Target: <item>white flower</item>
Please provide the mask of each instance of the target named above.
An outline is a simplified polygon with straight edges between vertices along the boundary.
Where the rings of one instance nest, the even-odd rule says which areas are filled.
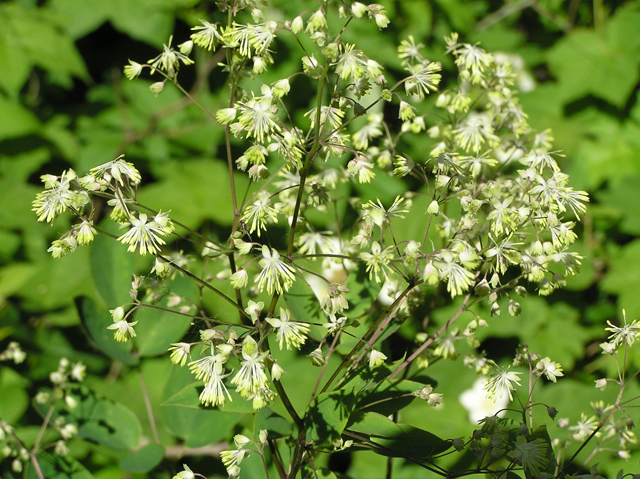
[[[604,391],[607,385],[607,379],[603,378],[600,379],[596,380],[595,381],[595,387],[601,389],[599,390]]]
[[[213,368],[211,369],[211,373],[199,398],[201,402],[204,406],[224,406],[226,402],[225,393],[230,401],[233,401],[226,387],[223,382],[223,379],[231,373],[223,374],[224,371],[222,362],[216,361]]]
[[[260,301],[256,302],[249,300],[246,309],[245,307],[245,312],[247,313],[254,324],[258,321],[260,314],[264,307],[264,302]]]
[[[267,318],[267,322],[276,329],[276,338],[279,344],[281,350],[284,342],[288,351],[292,346],[298,350],[305,343],[306,335],[309,331],[309,327],[305,324],[298,322],[294,322],[290,321],[290,313],[285,309],[280,307],[280,318]]]
[[[243,343],[242,352],[242,356],[244,360],[241,364],[241,368],[236,375],[230,382],[236,386],[237,392],[244,398],[251,399],[262,394],[273,394],[268,387],[268,379],[265,372],[263,361],[268,353],[259,351],[256,341],[250,336],[247,336]]]
[[[494,416],[498,413],[498,417],[503,417],[506,411],[499,412],[508,406],[509,402],[507,396],[499,397],[490,397],[485,390],[484,385],[487,379],[486,377],[480,377],[474,383],[471,389],[466,390],[459,396],[459,400],[462,405],[469,413],[469,420],[473,423],[477,423],[486,417]]]
[[[172,479],[194,479],[195,475],[189,467],[185,464],[183,464],[183,466],[184,470],[174,475]]]
[[[540,373],[544,375],[553,382],[557,382],[557,377],[563,376],[562,370],[563,371],[562,367],[558,363],[551,361],[549,357],[546,357],[539,362],[538,361],[536,368],[542,372]]]
[[[139,76],[142,70],[142,66],[138,63],[128,60],[129,61],[129,65],[125,66],[124,69],[124,73],[127,79],[131,80]]]
[[[140,183],[141,179],[141,175],[132,163],[127,162],[123,159],[125,155],[121,155],[114,160],[94,168],[90,170],[90,174],[97,179],[103,179],[109,183],[114,178],[121,186],[125,186],[125,180],[129,183],[136,185]]]
[[[279,254],[276,250],[272,250],[267,246],[263,244],[262,251],[263,259],[259,262],[263,269],[255,281],[258,285],[260,292],[266,287],[267,291],[271,296],[275,291],[279,294],[281,294],[292,286],[295,278],[292,268],[281,260]]]
[[[387,358],[388,357],[381,352],[374,349],[372,349],[370,353],[369,362],[369,367],[372,368],[378,367],[384,364],[384,363]]]
[[[170,356],[171,363],[178,364],[181,366],[184,366],[188,358],[190,353],[190,349],[191,345],[188,343],[174,343],[168,350],[173,351]]]
[[[139,248],[141,255],[152,254],[157,254],[160,250],[160,245],[166,244],[164,240],[157,235],[166,235],[166,229],[154,220],[147,223],[148,217],[143,213],[139,213],[138,219],[131,215],[129,220],[131,227],[127,232],[118,238],[118,241],[129,245],[128,251],[132,252]]]
[[[494,398],[498,397],[502,399],[503,393],[507,392],[510,400],[513,400],[511,391],[515,390],[513,383],[520,386],[519,378],[517,377],[522,373],[516,372],[511,372],[493,363],[494,367],[497,369],[497,373],[487,380],[484,387],[489,397]]]

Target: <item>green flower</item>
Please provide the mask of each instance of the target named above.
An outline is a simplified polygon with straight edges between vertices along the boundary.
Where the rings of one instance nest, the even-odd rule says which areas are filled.
[[[360,257],[366,261],[366,270],[369,274],[370,281],[373,277],[378,284],[380,282],[379,273],[382,273],[383,278],[386,280],[388,265],[394,257],[391,251],[392,251],[393,247],[389,247],[383,251],[379,243],[374,241],[371,247],[371,253],[365,252],[360,252]]]
[[[222,39],[215,24],[212,24],[204,20],[200,20],[203,26],[197,26],[192,28],[196,33],[191,34],[191,38],[195,44],[210,51],[213,51]]]
[[[281,260],[279,254],[276,250],[272,250],[267,246],[263,244],[262,251],[263,259],[259,262],[263,269],[255,280],[261,292],[266,286],[267,292],[271,295],[275,292],[281,294],[292,286],[295,279],[292,268]]]
[[[125,66],[124,69],[124,73],[127,79],[131,80],[139,76],[143,68],[141,64],[128,60],[129,61],[129,65]]]
[[[497,372],[486,381],[484,388],[487,392],[487,396],[490,398],[502,398],[503,394],[507,392],[510,400],[513,400],[512,391],[516,389],[513,384],[520,386],[520,381],[518,377],[521,373],[517,372],[511,372],[507,369],[504,369],[493,362],[493,366],[496,368]]]
[[[129,220],[131,227],[127,232],[119,237],[118,241],[129,245],[128,251],[132,252],[139,249],[141,255],[152,254],[157,254],[160,250],[160,246],[166,243],[159,235],[166,235],[166,228],[154,221],[148,221],[147,215],[140,212],[138,218],[131,216]]]
[[[283,308],[280,308],[280,318],[267,318],[267,322],[276,329],[276,339],[279,344],[279,348],[282,349],[284,343],[288,351],[292,346],[296,349],[300,349],[305,342],[309,329],[308,325],[298,322],[290,321],[290,315],[288,311]]]

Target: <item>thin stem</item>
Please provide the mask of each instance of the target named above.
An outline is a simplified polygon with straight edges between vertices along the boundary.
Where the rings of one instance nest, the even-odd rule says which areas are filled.
[[[472,293],[468,293],[465,297],[462,304],[459,308],[447,322],[434,334],[429,338],[388,377],[390,381],[409,365],[425,350],[432,344],[434,340],[440,336],[445,330],[449,328],[466,309],[467,304]]]
[[[35,452],[38,449],[43,436],[46,429],[47,428],[53,413],[56,407],[52,404],[49,409],[45,417],[42,425],[38,433],[38,435],[34,444],[33,449]]]
[[[195,280],[195,281],[216,294],[221,297],[235,308],[239,310],[243,316],[250,320],[248,316],[240,306],[226,295],[219,290],[212,286],[208,283],[185,269],[176,264],[169,259],[159,254],[156,256],[173,266],[187,276]]]
[[[144,401],[147,414],[154,439],[157,444],[161,444],[157,429],[152,407],[149,397],[148,390],[142,372],[138,370],[138,375],[141,386],[142,393]]]
[[[403,301],[405,297],[415,285],[407,285],[407,287],[385,311],[364,335],[361,341],[360,340],[347,355],[336,369],[323,388],[321,392],[325,392],[337,377],[341,371],[358,351],[372,335],[374,335],[376,330],[381,323],[384,322],[388,315],[389,317],[397,306]]]

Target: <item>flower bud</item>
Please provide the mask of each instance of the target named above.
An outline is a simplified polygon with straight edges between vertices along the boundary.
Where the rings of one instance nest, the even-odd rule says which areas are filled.
[[[427,210],[427,214],[428,213],[435,216],[439,215],[440,210],[438,201],[434,199],[430,204]]]
[[[152,93],[157,97],[163,90],[164,86],[164,82],[160,81],[162,82],[156,82],[152,84],[149,88]]]
[[[374,349],[372,349],[370,353],[369,363],[369,367],[372,368],[378,367],[384,364],[384,362],[387,358],[387,356],[382,353],[381,352]]]
[[[317,347],[317,349],[311,352],[308,356],[310,359],[312,365],[318,367],[323,366],[326,362],[326,361],[323,354],[321,349]]]
[[[521,307],[520,303],[510,299],[508,307],[509,314],[513,317],[518,316],[521,312]]]
[[[304,25],[304,24],[303,20],[301,16],[297,16],[293,21],[291,24],[291,29],[292,33],[297,34],[303,29]]]

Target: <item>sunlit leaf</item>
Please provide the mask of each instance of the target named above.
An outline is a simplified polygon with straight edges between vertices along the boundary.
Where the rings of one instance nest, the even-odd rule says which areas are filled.
[[[145,473],[150,471],[160,463],[164,457],[164,448],[159,444],[152,443],[142,447],[138,450],[128,454],[121,458],[119,464],[123,470],[138,473]]]

